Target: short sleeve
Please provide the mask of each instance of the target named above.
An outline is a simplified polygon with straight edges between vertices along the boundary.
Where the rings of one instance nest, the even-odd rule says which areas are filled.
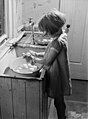
[[[57,53],[59,53],[59,51],[60,51],[62,46],[61,42],[57,41],[59,40],[54,40],[52,43],[51,50],[53,50]]]

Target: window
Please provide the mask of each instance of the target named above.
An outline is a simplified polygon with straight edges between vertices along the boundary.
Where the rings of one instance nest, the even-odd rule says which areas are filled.
[[[0,37],[3,33],[4,35],[4,0],[0,0]]]

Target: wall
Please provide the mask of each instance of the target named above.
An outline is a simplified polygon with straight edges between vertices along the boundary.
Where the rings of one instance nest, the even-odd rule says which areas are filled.
[[[27,23],[30,17],[33,17],[33,19],[36,23],[37,21],[40,17],[41,15],[50,10],[53,8],[57,8],[58,10],[59,4],[59,0],[56,0],[56,2],[53,0],[41,0],[43,1],[39,0],[9,0],[7,1],[5,0],[5,22],[6,26],[5,27],[6,33],[9,37],[10,38],[17,37],[18,33],[19,34],[18,30],[21,28],[24,23]]]
[[[36,23],[37,21],[41,16],[41,15],[45,13],[53,8],[57,8],[58,10],[59,6],[59,0],[23,0],[22,5],[22,19],[23,17],[22,22],[24,23],[28,21],[31,16]]]

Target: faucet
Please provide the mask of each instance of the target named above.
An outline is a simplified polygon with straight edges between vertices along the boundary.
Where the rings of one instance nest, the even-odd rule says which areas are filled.
[[[34,37],[34,22],[31,20],[34,18],[29,18],[29,23],[32,27],[32,44],[34,45],[35,44]]]

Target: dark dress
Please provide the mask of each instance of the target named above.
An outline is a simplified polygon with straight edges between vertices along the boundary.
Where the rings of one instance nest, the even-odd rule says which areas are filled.
[[[54,40],[49,44],[47,49],[45,53],[45,58],[47,59],[48,56],[49,58],[50,51],[53,50],[57,53],[56,57],[55,57],[46,73],[46,90],[48,94],[49,97],[53,98],[57,98],[61,96],[61,95],[65,96],[63,95],[70,95],[71,93],[71,89],[72,89],[70,76],[69,63],[67,51],[68,50],[67,45],[67,41],[63,40],[65,39],[61,40],[56,38],[55,40]],[[51,56],[50,59],[52,60]]]

